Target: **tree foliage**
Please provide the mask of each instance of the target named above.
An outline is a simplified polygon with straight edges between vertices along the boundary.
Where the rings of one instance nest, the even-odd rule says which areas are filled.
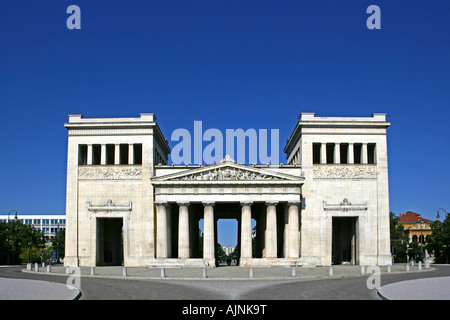
[[[434,255],[435,263],[449,263],[450,253],[450,225],[449,216],[447,215],[443,222],[437,220],[430,224],[432,232],[428,239],[426,247],[427,250]]]
[[[40,261],[40,255],[44,250],[47,239],[41,231],[36,229],[32,226],[23,224],[20,220],[16,219],[0,223],[0,264],[17,264],[29,262],[34,262],[39,259]]]

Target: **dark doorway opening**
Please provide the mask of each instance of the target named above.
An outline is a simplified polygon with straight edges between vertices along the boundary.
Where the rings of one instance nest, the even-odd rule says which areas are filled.
[[[333,217],[332,224],[332,264],[336,265],[345,264],[354,265],[358,263],[357,254],[357,244],[356,233],[357,217]]]
[[[118,266],[123,264],[123,218],[97,218],[97,259],[96,264],[100,266]]]

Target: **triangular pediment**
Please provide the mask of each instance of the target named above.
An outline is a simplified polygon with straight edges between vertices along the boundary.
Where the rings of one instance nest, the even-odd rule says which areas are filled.
[[[153,178],[152,181],[234,181],[303,181],[303,177],[295,176],[275,171],[264,169],[250,165],[244,165],[235,163],[231,160],[227,160],[219,163],[185,170],[181,172],[175,173]]]

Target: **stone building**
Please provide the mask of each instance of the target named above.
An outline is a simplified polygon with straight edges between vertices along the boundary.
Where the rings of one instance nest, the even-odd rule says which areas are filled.
[[[302,113],[286,145],[287,164],[273,165],[246,165],[237,163],[228,156],[218,163],[210,165],[168,165],[169,146],[158,125],[154,114],[148,113],[136,118],[88,119],[78,115],[71,115],[65,126],[68,130],[66,226],[66,265],[75,266],[115,265],[136,266],[216,266],[217,219],[237,219],[239,266],[306,266],[340,264],[390,265],[389,208],[386,130],[389,125],[384,114],[374,114],[370,117],[316,117],[314,113]],[[203,223],[202,247],[198,235],[200,219]]]

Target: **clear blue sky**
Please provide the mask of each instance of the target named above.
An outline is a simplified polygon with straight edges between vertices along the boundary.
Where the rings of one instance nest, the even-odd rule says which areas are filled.
[[[2,139],[0,150],[0,214],[6,214],[13,208],[24,214],[60,214],[65,212],[66,130],[63,126],[68,114],[80,113],[87,117],[134,117],[143,112],[154,112],[168,141],[173,130],[180,128],[192,129],[194,120],[202,120],[204,128],[280,129],[280,161],[284,161],[283,146],[294,127],[300,112],[315,112],[319,116],[369,116],[374,112],[386,112],[391,125],[388,135],[391,210],[398,214],[409,210],[419,212],[424,218],[435,219],[437,209],[441,207],[450,212],[449,172],[450,32],[450,1],[383,1],[345,0],[341,1],[261,0],[121,0],[72,0],[1,0],[0,5],[0,131]],[[75,4],[81,8],[81,30],[67,30],[67,6]],[[381,8],[381,30],[367,30],[367,6],[375,4]]]

